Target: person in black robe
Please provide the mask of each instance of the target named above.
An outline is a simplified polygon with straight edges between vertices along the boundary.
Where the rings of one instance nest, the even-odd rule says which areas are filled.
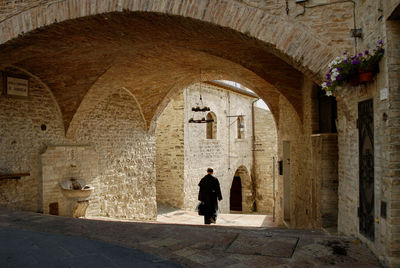
[[[199,184],[200,189],[199,191],[198,200],[204,203],[204,224],[216,223],[217,214],[218,206],[218,201],[222,201],[222,196],[219,182],[217,178],[213,176],[213,169],[208,167],[207,171],[207,175],[202,178]]]

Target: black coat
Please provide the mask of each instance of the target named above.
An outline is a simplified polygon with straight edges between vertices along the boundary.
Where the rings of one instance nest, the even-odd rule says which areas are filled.
[[[204,202],[205,204],[206,210],[206,214],[214,214],[218,209],[218,201],[216,200],[222,200],[222,197],[219,182],[217,178],[209,174],[208,174],[202,178],[199,184],[200,189],[199,192],[198,200]]]

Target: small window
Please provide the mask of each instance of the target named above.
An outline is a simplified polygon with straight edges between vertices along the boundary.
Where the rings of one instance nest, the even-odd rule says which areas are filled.
[[[209,120],[214,120],[212,121],[207,123],[206,135],[207,139],[216,139],[217,129],[217,124],[216,117],[214,113],[210,112],[209,114],[208,112],[206,119]]]
[[[237,119],[237,138],[240,139],[244,139],[245,128],[244,124],[244,120],[243,116],[239,116]]]

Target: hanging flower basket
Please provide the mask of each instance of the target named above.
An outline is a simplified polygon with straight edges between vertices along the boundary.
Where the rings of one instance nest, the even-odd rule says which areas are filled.
[[[359,77],[358,75],[353,77],[349,80],[349,85],[354,87],[355,86],[359,85],[360,84]]]
[[[373,75],[372,71],[361,71],[363,72],[359,72],[358,77],[359,83],[361,84],[370,83],[368,82],[372,81]]]
[[[383,43],[381,39],[376,47],[371,53],[368,49],[363,53],[358,53],[357,55],[351,56],[345,52],[342,57],[336,57],[329,65],[329,71],[326,75],[326,81],[321,85],[323,90],[325,90],[327,95],[330,96],[335,91],[336,87],[348,84],[351,86],[356,86],[362,83],[362,84],[369,83],[378,72],[379,74],[379,62],[384,53]]]

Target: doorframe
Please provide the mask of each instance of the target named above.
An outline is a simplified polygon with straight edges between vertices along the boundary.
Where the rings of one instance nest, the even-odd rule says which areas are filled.
[[[289,225],[290,225],[290,219],[291,219],[290,215],[291,205],[290,206],[291,198],[290,199],[291,192],[290,194],[291,190],[290,180],[291,182],[290,173],[290,141],[283,141],[283,198],[283,207],[284,205],[283,214],[283,218],[285,222]]]

